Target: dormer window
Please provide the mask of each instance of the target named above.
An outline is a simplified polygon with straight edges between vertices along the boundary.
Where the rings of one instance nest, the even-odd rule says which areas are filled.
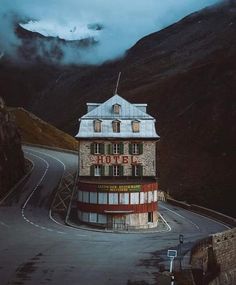
[[[114,104],[113,107],[113,113],[116,114],[120,114],[121,109],[121,105],[117,104]]]
[[[120,121],[118,120],[116,120],[112,122],[112,126],[113,132],[118,133],[120,133]]]
[[[139,132],[140,132],[140,121],[139,120],[136,120],[132,121],[131,125],[132,123],[132,132],[136,133]]]
[[[101,132],[101,125],[102,121],[97,119],[95,120],[94,120],[93,124],[94,122],[94,132]]]

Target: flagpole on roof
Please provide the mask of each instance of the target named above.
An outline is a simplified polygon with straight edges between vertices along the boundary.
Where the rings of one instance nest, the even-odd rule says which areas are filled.
[[[114,95],[117,94],[119,84],[121,73],[122,72],[119,72],[117,81],[116,85],[116,89],[115,90]]]

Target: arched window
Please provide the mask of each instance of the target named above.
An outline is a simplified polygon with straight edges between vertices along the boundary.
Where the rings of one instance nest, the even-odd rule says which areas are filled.
[[[95,120],[94,120],[93,124],[94,122],[94,132],[101,132],[101,125],[102,121],[97,119]]]
[[[118,133],[120,132],[120,121],[118,120],[116,120],[112,122],[112,126],[113,132]]]

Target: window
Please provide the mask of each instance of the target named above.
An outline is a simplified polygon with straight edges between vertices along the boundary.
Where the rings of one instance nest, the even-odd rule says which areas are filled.
[[[130,204],[139,204],[139,193],[131,193],[130,200]]]
[[[153,192],[152,191],[148,191],[148,203],[154,202],[153,201]]]
[[[140,132],[140,121],[136,120],[134,121],[132,121],[131,125],[132,123],[132,131],[136,133],[139,132]]]
[[[143,154],[143,144],[141,143],[133,143],[129,144],[129,154],[134,155],[138,155]]]
[[[111,145],[113,146],[113,154],[120,154],[120,144],[114,143],[116,144]]]
[[[121,106],[118,104],[114,104],[113,107],[113,112],[116,114],[120,114]]]
[[[94,176],[101,176],[101,165],[95,165],[94,168]]]
[[[89,203],[89,192],[83,191],[83,201],[82,199],[83,203]]]
[[[124,154],[124,144],[122,143],[112,143],[114,144],[110,144],[106,145],[108,146],[107,152],[108,150],[108,154]]]
[[[113,132],[118,133],[120,132],[120,121],[118,120],[116,120],[112,122],[112,126]]]
[[[105,166],[103,165],[91,165],[90,170],[90,176],[103,176],[105,175],[104,171],[105,173]]]
[[[119,197],[120,204],[129,204],[129,193],[121,193],[120,192]]]
[[[141,165],[132,165],[132,176],[143,176],[143,166]]]
[[[132,146],[132,153],[135,154],[139,154],[139,144],[137,143],[133,143]]]
[[[94,154],[100,154],[101,152],[101,144],[99,143],[95,143],[94,146]]]
[[[123,176],[123,166],[121,165],[111,165],[113,166],[109,166],[109,176]]]
[[[112,204],[118,204],[118,193],[111,193],[107,194],[109,195],[109,205]]]
[[[90,192],[90,203],[93,204],[97,204],[97,192]]]
[[[104,154],[104,144],[102,143],[92,143],[91,146],[91,154]]]
[[[153,220],[153,212],[148,212],[148,222],[150,223],[151,222],[152,224]]]
[[[107,193],[98,193],[98,204],[107,204]]]
[[[99,120],[94,120],[94,132],[101,132],[101,122],[103,121]]]
[[[118,165],[114,165],[113,168],[113,176],[120,176],[120,167]]]

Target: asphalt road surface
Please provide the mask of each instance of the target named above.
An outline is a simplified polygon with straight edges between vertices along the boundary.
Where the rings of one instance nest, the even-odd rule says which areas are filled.
[[[49,210],[52,198],[65,170],[76,169],[77,165],[77,157],[72,154],[58,152],[39,148],[25,147],[25,156],[34,162],[34,167],[32,172],[25,184],[20,186],[10,195],[5,200],[0,207],[0,285],[18,284],[33,285],[44,284],[59,285],[63,284],[70,285],[100,285],[113,284],[117,285],[128,284],[171,284],[165,278],[161,279],[158,274],[160,264],[164,264],[168,270],[169,261],[166,256],[167,250],[177,248],[179,243],[179,234],[184,234],[184,242],[182,250],[185,254],[189,250],[196,240],[216,232],[226,230],[227,226],[210,219],[164,203],[159,203],[160,211],[168,225],[165,231],[150,233],[138,233],[126,234],[98,232],[72,228],[55,222],[50,216]]]

